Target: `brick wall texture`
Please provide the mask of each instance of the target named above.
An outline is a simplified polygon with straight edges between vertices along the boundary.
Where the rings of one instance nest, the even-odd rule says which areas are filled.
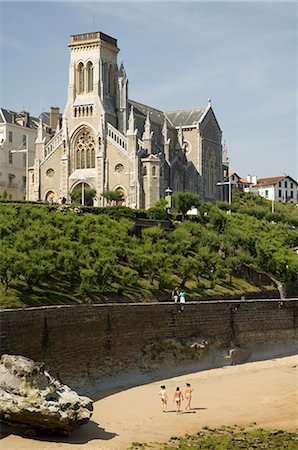
[[[72,386],[80,382],[94,382],[102,377],[122,372],[125,368],[134,367],[146,345],[167,338],[181,339],[195,337],[218,338],[235,342],[242,346],[249,346],[271,342],[280,343],[295,339],[298,333],[298,321],[297,316],[298,300],[286,300],[282,305],[276,300],[262,300],[220,301],[191,302],[186,303],[184,311],[179,313],[179,305],[174,303],[65,306],[31,308],[20,310],[0,310],[1,325],[0,330],[1,341],[0,346],[1,354],[6,353],[23,355],[38,361],[43,361],[52,375],[57,377],[63,382]]]

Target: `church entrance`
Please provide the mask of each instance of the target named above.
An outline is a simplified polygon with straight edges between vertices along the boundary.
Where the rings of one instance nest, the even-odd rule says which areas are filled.
[[[84,181],[82,181],[82,182],[76,185],[70,194],[72,203],[75,204],[86,206],[93,206],[93,200],[96,195],[96,190],[92,188],[89,184]]]

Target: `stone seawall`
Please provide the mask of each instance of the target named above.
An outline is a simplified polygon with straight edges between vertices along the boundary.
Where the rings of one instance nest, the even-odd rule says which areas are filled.
[[[192,337],[217,338],[245,346],[269,343],[284,343],[297,338],[298,322],[297,314],[298,306],[298,298],[280,303],[278,300],[209,301],[187,303],[183,312],[179,314],[179,305],[171,303],[139,304],[122,304],[45,307],[0,311],[1,354],[6,353],[23,355],[38,361],[44,361],[47,369],[64,383],[74,386],[80,383],[94,383],[102,377],[122,372],[134,366],[141,356],[144,349],[148,344],[168,338],[179,340]]]

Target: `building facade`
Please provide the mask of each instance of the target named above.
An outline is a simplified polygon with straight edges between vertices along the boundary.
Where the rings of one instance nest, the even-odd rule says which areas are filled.
[[[0,108],[0,194],[1,198],[6,198],[12,200],[25,200],[28,188],[27,183],[27,170],[29,166],[33,164],[35,153],[35,141],[37,134],[37,129],[39,120],[30,116],[29,113],[24,111],[19,113],[4,108]]]
[[[262,178],[258,179],[256,184],[251,188],[256,190],[260,196],[272,201],[276,201],[284,203],[293,203],[297,204],[297,183],[294,179],[286,175],[268,178]]]
[[[56,201],[63,196],[69,200],[74,189],[90,187],[96,191],[94,205],[104,205],[105,201],[101,194],[106,191],[117,191],[123,194],[123,203],[132,208],[148,208],[164,197],[165,189],[170,187],[172,191],[189,191],[200,195],[201,200],[214,201],[220,198],[221,192],[216,183],[222,180],[223,173],[222,154],[222,133],[209,100],[207,106],[202,108],[164,112],[132,100],[128,99],[128,79],[122,62],[118,69],[117,58],[118,53],[117,40],[100,32],[96,32],[71,36],[69,45],[70,53],[68,97],[62,120],[57,120],[57,127],[50,138],[46,135],[42,119],[38,126],[34,163],[29,170],[29,199],[34,200],[47,200]]]
[[[273,177],[259,179],[255,176],[248,175],[247,180],[249,181],[249,185],[244,188],[244,192],[251,192],[274,202],[291,203],[297,204],[298,198],[297,186],[298,186],[297,182],[292,177],[285,175]]]

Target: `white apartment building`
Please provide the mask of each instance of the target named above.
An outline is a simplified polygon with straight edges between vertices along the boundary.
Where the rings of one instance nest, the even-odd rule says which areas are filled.
[[[292,203],[297,204],[297,182],[292,177],[285,175],[281,176],[256,179],[256,177],[247,177],[248,181],[253,183],[246,191],[254,192],[260,196],[272,201],[286,203]]]
[[[29,167],[34,164],[35,150],[35,142],[37,135],[37,130],[39,123],[39,118],[33,118],[26,110],[19,113],[4,108],[0,108],[0,198],[6,198],[12,200],[25,200],[28,195],[26,197],[26,191],[28,194],[27,177],[26,173]],[[45,132],[49,132],[50,118],[50,114],[43,112],[42,116]]]

